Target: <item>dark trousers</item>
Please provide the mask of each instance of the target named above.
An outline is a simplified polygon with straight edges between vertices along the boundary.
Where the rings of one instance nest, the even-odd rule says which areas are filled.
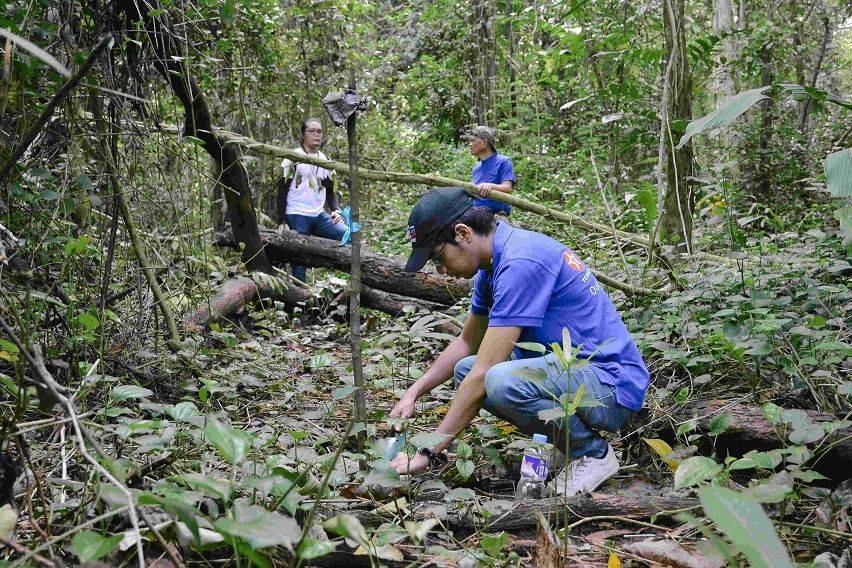
[[[286,220],[289,227],[293,230],[302,235],[311,235],[339,241],[341,240],[346,231],[346,225],[341,222],[336,224],[328,213],[324,212],[317,216],[310,216],[291,214],[286,214]],[[305,283],[307,270],[306,266],[291,265],[292,275]]]

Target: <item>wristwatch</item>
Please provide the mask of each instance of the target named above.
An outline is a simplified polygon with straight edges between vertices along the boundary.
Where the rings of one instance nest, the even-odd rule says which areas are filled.
[[[417,450],[417,454],[418,453],[427,457],[430,462],[434,461],[439,455],[430,448],[426,447],[422,447]]]

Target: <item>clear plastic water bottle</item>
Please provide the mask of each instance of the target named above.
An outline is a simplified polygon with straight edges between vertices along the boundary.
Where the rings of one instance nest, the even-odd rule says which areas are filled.
[[[522,459],[520,471],[520,477],[516,487],[515,501],[521,501],[527,499],[540,499],[544,497],[545,491],[545,484],[548,474],[550,457],[550,453],[547,436],[543,434],[533,434],[533,446],[526,450]]]

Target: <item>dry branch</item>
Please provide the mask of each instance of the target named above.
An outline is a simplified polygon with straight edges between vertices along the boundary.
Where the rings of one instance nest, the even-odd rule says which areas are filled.
[[[17,161],[26,151],[44,127],[56,108],[78,85],[91,68],[99,55],[106,49],[112,46],[114,41],[112,35],[106,34],[100,41],[81,66],[77,72],[62,85],[45,108],[33,126],[14,150],[0,172],[0,180],[8,180],[8,176]]]

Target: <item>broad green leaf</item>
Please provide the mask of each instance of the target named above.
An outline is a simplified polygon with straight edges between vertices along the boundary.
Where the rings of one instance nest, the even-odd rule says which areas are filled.
[[[520,342],[515,344],[519,348],[525,350],[537,352],[542,354],[546,353],[546,347],[540,343],[530,342]]]
[[[562,346],[563,352],[565,356],[566,361],[570,363],[573,358],[573,353],[569,329],[563,326],[562,333]]]
[[[447,493],[444,497],[444,501],[468,501],[472,500],[476,498],[476,493],[472,489],[464,487],[460,487],[452,490]]]
[[[413,521],[405,521],[404,524],[405,529],[411,537],[414,542],[419,544],[423,541],[430,530],[439,524],[439,520],[435,518],[430,518],[419,522]]]
[[[446,434],[434,432],[421,432],[411,438],[410,443],[416,448],[433,447],[447,440],[450,437]]]
[[[473,450],[470,445],[463,441],[461,441],[457,444],[456,451],[457,455],[461,458],[466,459],[472,458],[473,454]]]
[[[840,207],[835,212],[835,218],[838,219],[844,245],[852,245],[852,207]]]
[[[815,442],[824,437],[825,431],[820,424],[810,423],[794,429],[789,435],[790,441],[795,444],[807,444]]]
[[[219,451],[220,455],[234,465],[242,461],[248,453],[251,447],[253,437],[248,433],[234,428],[224,424],[215,419],[211,419],[204,429],[204,434],[208,441]]]
[[[167,407],[166,412],[175,420],[179,422],[187,421],[190,418],[199,414],[197,407],[191,402],[182,402],[175,405]]]
[[[774,425],[780,420],[781,414],[783,411],[783,409],[773,403],[767,403],[762,406],[762,410],[763,414],[767,421]]]
[[[131,399],[147,398],[153,394],[153,392],[146,388],[135,385],[120,385],[113,388],[110,394],[111,399],[116,402],[120,402]]]
[[[509,538],[506,532],[502,532],[497,534],[484,534],[481,539],[480,545],[485,552],[492,558],[498,558],[504,547],[509,543]]]
[[[789,424],[792,428],[796,429],[804,427],[812,422],[806,411],[799,409],[786,409],[781,414],[781,419],[785,424]]]
[[[695,135],[730,124],[738,117],[759,101],[768,98],[764,93],[769,86],[747,90],[727,99],[716,109],[705,116],[689,123],[677,147],[681,148]]]
[[[751,568],[793,568],[788,552],[777,536],[769,518],[758,503],[727,488],[709,486],[699,490],[699,498],[706,513],[717,525],[720,529],[744,555]]]
[[[755,461],[751,458],[747,457],[743,457],[734,461],[728,466],[728,470],[731,471],[754,469],[756,465]]]
[[[369,546],[369,540],[366,531],[360,521],[352,515],[341,513],[323,523],[323,527],[327,530],[351,540],[362,546]]]
[[[280,513],[267,510],[257,505],[253,505],[238,501],[231,511],[230,517],[222,517],[213,524],[218,532],[242,539],[254,549],[283,545],[291,551],[301,536],[301,528],[295,520]]]
[[[85,312],[84,312],[77,315],[76,320],[85,331],[91,331],[97,328],[100,324],[99,320],[95,316]]]
[[[566,412],[561,406],[557,406],[552,408],[540,410],[538,413],[538,418],[546,422],[566,417]]]
[[[828,191],[835,197],[846,198],[852,197],[852,148],[847,148],[828,155],[824,163],[826,182]]]
[[[793,477],[802,481],[806,483],[810,483],[817,480],[823,480],[828,479],[818,472],[811,470],[801,470],[797,469],[792,472]]]
[[[733,422],[733,417],[727,412],[713,418],[710,422],[709,427],[709,434],[712,436],[717,436],[723,433]]]
[[[348,385],[341,387],[337,388],[332,391],[332,396],[333,400],[340,400],[349,396],[356,391],[358,387],[354,385]]]
[[[308,366],[311,370],[315,370],[323,368],[333,366],[334,361],[330,355],[325,353],[321,353],[312,357],[308,362]]]
[[[320,541],[306,536],[299,545],[297,554],[300,559],[308,561],[324,556],[330,553],[337,547],[339,543],[330,540]]]
[[[93,531],[83,531],[75,536],[72,540],[71,546],[72,550],[82,562],[92,562],[105,556],[116,547],[123,537],[122,535],[105,536]]]
[[[227,501],[230,500],[233,493],[233,485],[228,481],[210,477],[200,473],[188,473],[170,477],[169,479],[187,486],[197,491],[201,491],[210,496]]]
[[[200,533],[197,517],[197,511],[184,502],[169,496],[162,496],[149,492],[144,492],[139,495],[138,499],[139,505],[159,505],[168,512],[178,517],[179,520],[184,523],[194,536],[198,544],[201,540]]]
[[[377,467],[370,471],[363,482],[366,487],[374,486],[390,488],[402,487],[406,484],[400,477],[396,470],[386,465],[385,467]]]
[[[669,457],[672,454],[673,450],[668,443],[661,439],[654,439],[642,438],[645,442],[668,466],[672,471],[676,471],[680,462],[676,459]]]
[[[456,461],[456,467],[462,479],[463,480],[467,480],[472,474],[475,468],[474,464],[471,460],[467,459],[460,459]]]
[[[681,462],[676,471],[674,477],[674,485],[675,489],[690,487],[697,485],[702,482],[712,478],[722,471],[722,466],[710,458],[702,456],[693,456]]]

